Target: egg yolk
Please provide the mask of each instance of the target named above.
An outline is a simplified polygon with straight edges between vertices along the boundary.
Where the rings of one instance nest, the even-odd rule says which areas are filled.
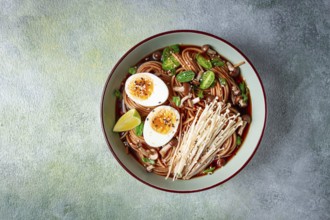
[[[170,132],[174,126],[175,121],[176,123],[176,117],[173,111],[172,111],[165,109],[163,109],[158,112],[155,115],[152,119],[151,123],[151,127],[157,132],[162,134],[166,134]]]
[[[135,80],[131,82],[129,86],[129,90],[132,95],[142,100],[144,100],[148,99],[151,95],[153,91],[153,87],[154,87],[152,79],[148,78],[150,77],[142,76],[144,77],[138,77],[134,79]]]

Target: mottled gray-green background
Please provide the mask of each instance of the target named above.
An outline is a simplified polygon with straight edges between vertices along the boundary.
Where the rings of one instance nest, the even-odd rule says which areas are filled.
[[[329,59],[330,1],[279,1],[273,0],[227,1],[74,1],[0,0],[0,219],[329,219],[330,178],[329,166],[330,104],[329,100],[330,68]],[[137,181],[121,168],[109,151],[102,133],[100,119],[100,103],[103,86],[112,67],[127,50],[143,39],[157,33],[175,29],[195,29],[209,32],[226,39],[234,44],[248,56],[257,68],[264,83],[267,95],[269,112],[266,133],[257,153],[247,167],[237,176],[223,185],[204,192],[189,194],[176,194],[163,192],[149,187]]]

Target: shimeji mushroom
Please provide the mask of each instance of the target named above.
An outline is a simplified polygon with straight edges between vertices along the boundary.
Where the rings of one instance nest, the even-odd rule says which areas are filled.
[[[153,53],[152,56],[153,59],[158,61],[159,60],[160,60],[162,55],[160,51],[157,51]]]
[[[182,86],[177,86],[173,87],[173,90],[177,92],[183,93],[184,96],[188,95],[189,91],[190,91],[190,87],[189,83],[182,83]]]
[[[242,108],[247,106],[247,102],[245,101],[244,100],[242,96],[238,96],[239,98],[238,103],[241,108],[242,106]]]
[[[197,75],[195,80],[198,82],[198,86],[199,85],[199,81],[201,78],[204,72],[202,69],[201,71],[199,71]]]
[[[152,172],[152,170],[156,167],[152,165],[150,165],[146,167],[146,169],[148,172]]]
[[[152,160],[157,160],[158,158],[158,154],[156,150],[155,149],[151,149],[149,153],[148,158]]]
[[[244,130],[246,126],[246,125],[251,123],[251,117],[248,115],[246,114],[241,117],[243,121],[243,125],[238,129],[237,133],[241,136],[242,136]]]
[[[182,98],[181,101],[180,107],[182,107],[184,102],[192,97],[192,95],[190,92],[189,94]]]
[[[232,85],[232,90],[234,94],[235,95],[239,95],[241,92],[239,88],[235,85],[233,87]]]
[[[231,77],[235,77],[239,75],[240,71],[238,67],[233,66],[230,62],[228,62],[226,63],[229,71],[230,71],[229,74]]]
[[[205,97],[206,103],[208,103],[208,104],[212,102],[216,97],[216,96],[210,94]]]
[[[203,52],[207,52],[210,48],[210,46],[206,44],[207,45],[203,45],[201,48]]]
[[[198,97],[197,97],[192,100],[192,104],[196,104],[200,102],[200,98]]]
[[[161,153],[159,154],[163,157],[161,158],[164,158],[169,149],[173,148],[171,147],[176,147],[178,143],[178,142],[177,138],[174,138],[164,146],[162,148],[159,153]]]

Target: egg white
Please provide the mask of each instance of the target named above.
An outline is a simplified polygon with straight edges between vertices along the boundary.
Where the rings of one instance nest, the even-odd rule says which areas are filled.
[[[170,106],[158,106],[152,111],[148,114],[144,123],[143,135],[146,142],[149,146],[154,147],[160,147],[168,143],[174,136],[178,128],[180,120],[180,115],[178,111],[174,108]],[[176,118],[176,120],[174,123],[174,125],[167,134],[163,134],[159,133],[153,129],[151,123],[152,123],[152,119],[157,115],[159,111],[163,110],[164,109],[168,110],[172,112],[173,112]]]
[[[151,73],[137,73],[132,75],[126,80],[125,85],[125,91],[129,98],[138,104],[139,104],[143,106],[150,107],[160,105],[162,104],[168,99],[169,93],[168,87],[166,85],[160,78],[155,75]],[[152,80],[153,84],[153,91],[150,96],[146,99],[145,100],[141,99],[130,92],[129,85],[135,81],[137,79],[142,77],[147,77]]]

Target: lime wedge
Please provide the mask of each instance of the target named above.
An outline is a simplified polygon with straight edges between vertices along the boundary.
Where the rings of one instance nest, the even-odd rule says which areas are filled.
[[[141,122],[141,118],[139,112],[135,109],[131,109],[119,118],[113,129],[114,132],[121,132],[130,130],[134,128],[140,124]]]

